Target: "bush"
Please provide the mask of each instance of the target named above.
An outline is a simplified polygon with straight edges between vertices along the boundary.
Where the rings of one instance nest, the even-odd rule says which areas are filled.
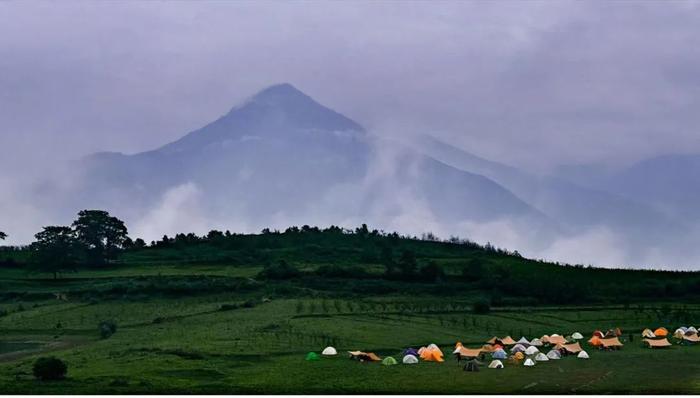
[[[36,378],[43,381],[52,380],[59,380],[64,379],[67,373],[67,365],[60,359],[53,357],[41,357],[36,360],[33,366],[33,373]]]
[[[117,326],[115,322],[107,320],[108,321],[104,321],[100,322],[99,327],[100,336],[104,339],[106,339],[112,336],[117,330]]]
[[[478,301],[473,304],[472,309],[475,314],[488,314],[490,311],[490,305],[488,301],[483,299]]]

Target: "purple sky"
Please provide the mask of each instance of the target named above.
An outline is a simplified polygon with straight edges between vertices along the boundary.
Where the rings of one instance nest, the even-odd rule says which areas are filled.
[[[379,133],[432,132],[478,155],[541,170],[564,162],[624,163],[661,153],[700,152],[700,106],[700,2],[564,2],[375,2],[49,2],[17,1],[0,4],[0,166],[40,164],[54,157],[74,157],[98,150],[134,152],[157,147],[209,122],[267,84],[289,81],[310,95]]]

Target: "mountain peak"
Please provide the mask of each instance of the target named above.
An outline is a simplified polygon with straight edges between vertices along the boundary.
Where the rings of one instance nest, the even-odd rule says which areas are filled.
[[[272,105],[282,105],[292,103],[316,103],[313,99],[289,83],[280,83],[268,87],[260,91],[252,97],[248,102],[261,103]]]

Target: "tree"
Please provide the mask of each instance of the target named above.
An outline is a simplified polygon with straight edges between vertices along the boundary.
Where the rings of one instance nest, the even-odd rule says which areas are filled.
[[[36,378],[43,381],[52,380],[60,380],[65,378],[67,371],[67,365],[60,359],[53,357],[42,357],[37,359],[33,365],[33,373]]]
[[[408,250],[404,250],[400,257],[397,265],[403,275],[407,277],[414,275],[417,267],[417,263],[414,251]]]
[[[0,240],[3,240],[7,238],[7,234],[1,231],[0,232]]]
[[[62,226],[47,226],[40,232],[35,235],[36,241],[29,246],[33,253],[32,257],[38,269],[45,272],[52,272],[56,280],[58,273],[69,270],[74,269],[79,260],[78,249],[78,244],[74,232],[70,227]]]
[[[423,266],[420,270],[420,274],[423,279],[427,281],[437,281],[441,280],[444,276],[444,271],[441,266],[434,261],[430,261],[427,265]]]
[[[87,253],[88,261],[99,264],[104,264],[107,260],[115,258],[119,250],[122,249],[127,238],[128,231],[123,221],[115,217],[111,216],[108,212],[99,210],[83,210],[78,213],[78,219],[71,225],[74,227],[78,241],[83,245]]]

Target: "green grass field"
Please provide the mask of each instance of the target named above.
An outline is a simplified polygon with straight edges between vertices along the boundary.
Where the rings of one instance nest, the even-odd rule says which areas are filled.
[[[337,239],[326,246],[294,243],[259,245],[255,256],[245,248],[219,251],[205,246],[185,249],[150,249],[124,255],[118,264],[104,269],[85,269],[61,275],[59,279],[23,268],[0,268],[0,394],[177,393],[277,393],[302,394],[341,393],[531,394],[540,393],[700,393],[700,346],[676,345],[667,349],[653,350],[642,347],[641,329],[700,325],[700,308],[692,293],[674,287],[699,275],[595,270],[532,262],[516,257],[428,242],[397,242],[415,249],[421,265],[435,260],[447,273],[441,280],[425,282],[382,279],[382,266],[372,259],[369,249],[355,250],[351,235],[343,248]],[[488,358],[479,373],[465,372],[450,354],[457,340],[474,349],[494,335],[531,338],[554,333],[568,335],[577,330],[588,337],[595,329],[623,328],[625,348],[614,352],[600,351],[584,343],[590,360],[567,357],[528,368],[507,363],[504,370],[487,369]],[[444,363],[386,366],[349,360],[345,351],[362,350],[400,359],[403,348],[424,346],[437,343],[447,355]],[[464,259],[484,257],[487,275],[489,268],[510,270],[504,277],[528,286],[506,285],[459,279]],[[522,296],[557,282],[564,277],[589,287],[586,301],[551,302],[563,296]],[[33,361],[42,356],[56,356],[68,364],[67,379],[41,383],[32,374]],[[292,262],[304,275],[291,280],[269,280],[258,276],[265,265],[283,259]],[[359,266],[368,273],[344,277],[321,276],[316,270],[326,265]],[[665,285],[666,297],[637,300],[623,297],[626,291],[640,292]],[[473,303],[498,294],[504,297],[485,314],[474,314]],[[341,354],[312,363],[304,359],[309,351],[319,352],[330,344]],[[106,319],[117,323],[117,333],[102,339],[97,326]],[[635,290],[626,290],[625,279],[636,282]],[[621,285],[617,297],[613,286]]]

